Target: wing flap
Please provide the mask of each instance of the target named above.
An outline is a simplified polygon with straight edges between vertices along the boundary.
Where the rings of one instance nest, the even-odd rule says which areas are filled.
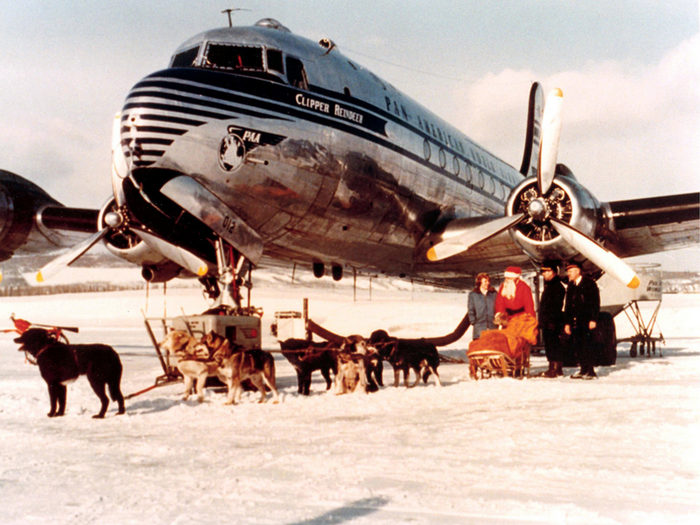
[[[607,204],[610,234],[606,237],[606,243],[619,257],[629,257],[671,250],[698,245],[700,241],[700,193],[689,193],[676,195],[611,202]]]

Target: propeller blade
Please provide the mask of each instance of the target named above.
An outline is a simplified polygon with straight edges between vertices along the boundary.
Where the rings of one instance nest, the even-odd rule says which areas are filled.
[[[538,170],[538,184],[540,195],[545,195],[549,190],[554,179],[555,175],[559,144],[562,121],[561,114],[563,103],[563,94],[560,89],[556,88],[547,95],[544,111],[542,130],[542,137]]]
[[[601,269],[630,288],[634,289],[639,286],[640,280],[632,268],[611,252],[590,238],[569,225],[560,221],[555,219],[551,219],[551,223],[560,235],[572,246]]]
[[[466,251],[473,246],[479,243],[487,240],[512,227],[518,223],[523,219],[524,214],[520,213],[512,216],[506,216],[486,222],[477,226],[472,226],[461,230],[456,228],[452,231],[447,230],[443,236],[444,240],[437,243],[429,249],[426,255],[430,261],[439,261]]]
[[[46,280],[54,276],[66,267],[71,265],[104,237],[111,228],[104,228],[84,240],[71,248],[67,251],[47,264],[38,271],[35,278],[38,283],[42,283]]]
[[[137,229],[132,231],[143,240],[148,246],[157,251],[172,261],[193,273],[199,277],[205,276],[209,272],[208,264],[204,261],[190,252],[153,235]]]

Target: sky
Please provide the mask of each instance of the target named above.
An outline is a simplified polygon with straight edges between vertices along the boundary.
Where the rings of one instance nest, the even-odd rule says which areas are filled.
[[[620,0],[580,2],[572,0],[369,1],[307,0],[167,1],[163,0],[110,2],[30,0],[0,2],[0,166],[37,182],[63,204],[99,208],[110,195],[110,148],[112,119],[132,86],[147,74],[167,66],[175,47],[199,32],[229,24],[222,9],[242,8],[233,14],[235,25],[249,25],[264,17],[274,17],[297,34],[316,40],[328,36],[347,56],[379,75],[506,161],[519,167],[524,143],[529,86],[539,80],[547,91],[557,86],[564,91],[563,125],[559,157],[602,202],[700,190],[700,43],[698,0]],[[664,265],[680,258],[677,254],[655,256]],[[699,250],[684,251],[700,267]]]

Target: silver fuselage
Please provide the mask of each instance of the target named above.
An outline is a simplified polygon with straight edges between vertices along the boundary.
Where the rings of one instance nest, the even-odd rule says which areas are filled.
[[[410,275],[460,275],[486,269],[465,267],[459,258],[430,265],[416,249],[428,231],[439,229],[440,223],[453,218],[503,215],[508,194],[524,179],[521,174],[384,81],[333,49],[276,28],[257,27],[214,29],[188,40],[175,52],[173,64],[192,59],[183,67],[171,67],[149,75],[131,89],[121,113],[121,143],[129,171],[114,174],[116,201],[131,208],[152,206],[160,211],[140,214],[144,223],[159,234],[187,247],[188,239],[172,239],[180,217],[158,192],[165,180],[184,174],[204,186],[262,238],[265,256],[299,262],[349,265],[358,269]],[[212,65],[216,50],[228,53],[235,48],[262,53],[262,68],[245,69],[245,58]],[[291,78],[293,64],[303,63],[306,85]],[[210,260],[207,250],[193,244],[189,249]],[[147,222],[155,214],[166,218]]]

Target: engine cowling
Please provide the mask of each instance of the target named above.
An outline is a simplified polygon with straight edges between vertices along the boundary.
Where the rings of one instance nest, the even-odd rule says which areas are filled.
[[[48,231],[40,227],[37,218],[42,210],[48,209],[55,210],[63,209],[62,205],[35,184],[11,172],[0,170],[0,261],[9,259],[18,250],[33,252],[69,245],[75,239],[70,239],[57,232]]]
[[[129,212],[125,207],[120,207],[113,198],[101,210],[98,219],[98,225],[100,229],[108,227],[109,231],[102,240],[109,253],[142,267],[142,277],[149,282],[165,282],[180,276],[187,276],[188,272],[178,265],[147,245],[131,228],[131,220]],[[109,223],[108,214],[116,214],[120,219],[117,225]]]
[[[538,182],[534,177],[526,179],[512,191],[507,203],[506,211],[508,215],[525,214],[526,218],[509,231],[512,239],[529,256],[534,260],[557,259],[565,260],[576,256],[579,252],[565,241],[552,225],[551,218],[568,224],[590,238],[595,238],[601,215],[601,205],[591,193],[576,180],[569,169],[560,164],[557,168],[557,175],[546,195],[540,197],[537,186]]]

